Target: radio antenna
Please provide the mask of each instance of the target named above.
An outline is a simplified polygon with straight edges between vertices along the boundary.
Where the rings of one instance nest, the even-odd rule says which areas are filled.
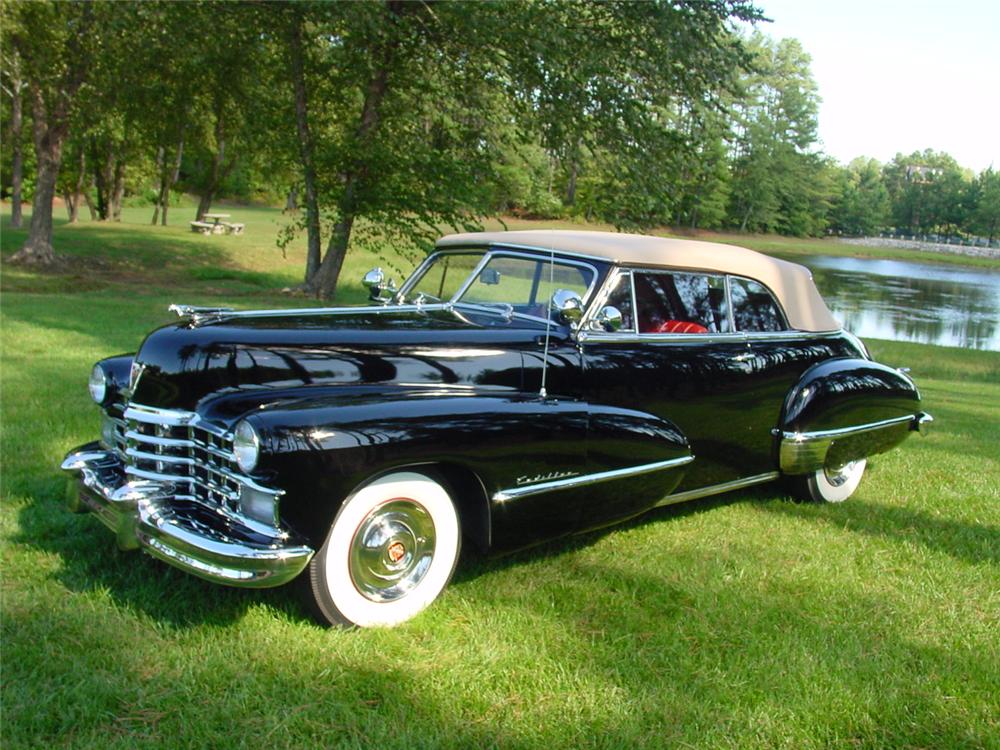
[[[546,381],[552,317],[553,312],[551,308],[551,297],[546,303],[547,309],[543,359],[540,390],[539,395],[543,401],[547,398]],[[550,293],[554,285],[554,248],[550,248]]]

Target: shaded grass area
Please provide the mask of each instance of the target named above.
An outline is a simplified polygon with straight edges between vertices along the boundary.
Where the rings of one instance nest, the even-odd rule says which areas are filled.
[[[413,622],[392,631],[327,631],[308,621],[289,589],[247,592],[211,586],[136,553],[121,553],[97,519],[64,512],[64,479],[56,466],[66,450],[97,435],[97,413],[85,391],[88,368],[97,358],[134,349],[151,327],[171,320],[165,307],[171,300],[252,307],[304,303],[277,292],[280,284],[294,283],[300,265],[254,239],[253,210],[233,218],[248,224],[248,245],[226,248],[194,235],[191,265],[145,254],[145,228],[77,248],[80,257],[158,258],[133,267],[142,285],[110,276],[97,288],[62,282],[58,288],[8,288],[9,268],[3,271],[0,539],[4,747],[420,747],[1000,748],[1000,354],[910,344],[869,342],[877,359],[911,369],[937,422],[935,432],[874,460],[858,494],[844,505],[793,504],[778,484],[663,509],[618,528],[559,541],[497,561],[467,557],[443,598]],[[200,243],[226,251],[203,264],[197,257]],[[345,291],[345,299],[363,296],[360,286]],[[374,262],[348,259],[363,270]]]

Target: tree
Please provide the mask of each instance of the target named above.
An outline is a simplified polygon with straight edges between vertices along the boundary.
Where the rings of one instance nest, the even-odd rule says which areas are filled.
[[[882,167],[877,160],[860,157],[855,159],[845,168],[840,171],[838,197],[832,212],[832,228],[841,233],[857,236],[871,235],[876,233],[884,227],[889,217],[890,211],[889,195],[882,176]]]
[[[928,149],[922,152],[914,152],[909,155],[898,153],[884,168],[884,177],[891,201],[891,218],[897,230],[904,230],[910,233],[942,231],[952,231],[963,219],[963,208],[967,182],[957,162],[948,154]]]
[[[819,99],[815,82],[809,69],[810,59],[796,39],[784,39],[776,42],[756,33],[747,43],[754,55],[752,71],[745,76],[742,91],[736,100],[736,128],[729,221],[743,231],[772,231],[793,234],[819,234],[825,229],[825,212],[832,193],[826,161],[813,151],[817,140],[817,118]]]
[[[573,203],[584,163],[602,164],[601,207],[619,226],[646,226],[672,214],[675,199],[664,163],[683,147],[670,113],[677,102],[714,98],[714,93],[745,61],[741,45],[727,25],[731,18],[753,21],[761,16],[750,3],[737,0],[708,4],[692,1],[676,3],[412,3],[390,2],[294,8],[288,34],[290,77],[294,84],[301,173],[316,172],[317,203],[330,236],[320,265],[307,279],[306,288],[324,297],[333,294],[351,238],[365,242],[374,223],[397,242],[414,246],[428,241],[442,226],[469,227],[490,211],[504,177],[499,167],[518,145],[540,144],[562,168],[566,201]],[[313,43],[301,45],[302,56],[297,55],[296,29],[311,28]],[[327,96],[312,93],[319,80]],[[324,100],[322,112],[312,105]]]
[[[969,228],[973,231],[987,237],[991,243],[995,240],[1000,232],[1000,173],[991,167],[980,173],[974,184],[974,194],[975,202],[968,223]]]
[[[52,242],[52,205],[62,159],[62,147],[68,133],[74,100],[87,78],[98,18],[107,13],[110,6],[87,3],[18,2],[7,4],[4,27],[7,40],[20,58],[31,111],[33,136],[37,165],[37,173],[29,235],[23,246],[10,260],[14,263],[48,265],[56,261]]]
[[[11,197],[12,203],[11,228],[22,228],[23,143],[23,102],[26,85],[21,72],[21,64],[16,50],[10,50],[3,60],[2,78],[0,78],[0,89],[11,98],[10,119],[10,141],[12,145],[11,181],[12,187]]]

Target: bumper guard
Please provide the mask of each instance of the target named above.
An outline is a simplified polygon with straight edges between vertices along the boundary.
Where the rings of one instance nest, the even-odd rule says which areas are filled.
[[[235,514],[194,501],[176,498],[174,485],[167,482],[144,480],[127,481],[123,465],[117,455],[95,442],[79,447],[66,456],[60,468],[77,474],[68,487],[67,504],[73,512],[92,512],[115,533],[118,546],[124,550],[140,549],[161,560],[184,571],[215,583],[248,588],[274,587],[289,582],[304,569],[315,551],[309,547],[290,540],[287,533],[275,528],[273,535],[241,522]]]

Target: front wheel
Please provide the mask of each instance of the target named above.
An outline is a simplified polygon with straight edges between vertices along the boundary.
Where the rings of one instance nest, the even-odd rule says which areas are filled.
[[[412,472],[400,472],[383,477],[364,486],[347,499],[336,516],[326,540],[307,568],[304,583],[306,602],[321,621],[331,624],[364,627],[397,625],[413,617],[436,599],[450,580],[458,558],[461,537],[458,517],[450,496],[442,486],[425,475]]]
[[[857,488],[862,478],[866,466],[867,460],[863,458],[835,467],[825,467],[810,474],[793,478],[793,489],[796,495],[803,499],[818,502],[831,503],[842,502],[851,496]]]

